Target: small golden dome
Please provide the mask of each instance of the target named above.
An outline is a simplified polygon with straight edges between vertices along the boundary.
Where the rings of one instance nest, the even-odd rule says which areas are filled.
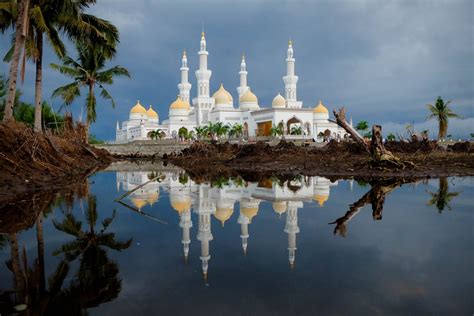
[[[158,202],[159,196],[158,192],[154,191],[156,192],[153,192],[147,195],[146,201],[150,206],[154,204],[157,200]]]
[[[190,106],[189,102],[187,102],[181,99],[179,95],[178,95],[176,99],[170,106],[170,110],[174,110],[181,109],[190,110]]]
[[[139,209],[140,209],[146,205],[146,200],[141,198],[132,198],[131,201],[134,206]]]
[[[286,103],[286,102],[285,98],[278,93],[277,97],[276,95],[272,102],[272,107],[285,107]]]
[[[228,208],[217,208],[216,212],[214,213],[214,217],[220,221],[222,225],[223,227],[226,220],[227,221],[232,215],[234,210],[230,207]]]
[[[250,222],[252,222],[252,218],[257,215],[258,211],[258,207],[244,207],[246,208],[241,208],[241,210],[242,214],[249,218]]]
[[[273,210],[277,213],[281,215],[281,214],[285,213],[287,209],[286,202],[284,201],[279,201],[277,202],[273,202],[272,204]]]
[[[186,197],[183,201],[182,199],[179,200],[170,200],[170,203],[173,209],[179,213],[180,215],[184,212],[192,210],[191,209],[192,202],[190,197]]]
[[[215,99],[215,104],[228,104],[233,102],[233,99],[230,93],[226,90],[225,89],[222,83],[221,84],[218,90],[214,93],[212,97]]]
[[[136,105],[132,107],[131,111],[130,109],[130,114],[147,114],[147,110],[140,104],[140,101],[137,101]]]
[[[330,197],[327,195],[316,195],[313,197],[314,201],[318,202],[318,203],[321,208],[328,199]]]
[[[240,101],[241,103],[246,102],[258,103],[258,99],[256,95],[249,89],[248,91],[243,94],[240,98]]]
[[[158,113],[152,109],[152,105],[150,105],[148,110],[146,112],[148,117],[154,118],[158,118]]]
[[[318,106],[315,107],[314,110],[315,113],[323,113],[327,114],[329,113],[327,108],[323,105],[321,100],[320,99]]]

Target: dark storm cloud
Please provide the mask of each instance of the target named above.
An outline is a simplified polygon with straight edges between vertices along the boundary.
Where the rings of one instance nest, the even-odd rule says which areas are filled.
[[[202,24],[206,32],[209,54],[209,66],[213,72],[211,84],[214,91],[221,81],[236,99],[235,89],[238,83],[240,56],[245,52],[249,74],[249,83],[263,105],[267,107],[277,92],[283,92],[282,77],[285,71],[286,45],[290,37],[294,43],[299,97],[307,107],[312,106],[321,98],[330,109],[345,105],[355,121],[365,119],[371,122],[385,123],[394,131],[401,130],[407,122],[423,122],[426,115],[425,103],[433,102],[438,95],[453,100],[453,108],[464,116],[464,120],[451,121],[450,133],[465,135],[474,123],[472,105],[474,97],[473,86],[472,1],[238,1],[140,1],[110,0],[99,2],[92,11],[116,24],[121,32],[121,41],[117,58],[113,62],[127,67],[133,75],[131,80],[120,79],[110,89],[117,101],[117,108],[113,111],[107,103],[101,102],[97,121],[92,131],[107,139],[113,139],[116,120],[126,120],[130,106],[138,99],[157,108],[161,119],[167,118],[167,106],[176,97],[181,53],[184,48],[188,51],[191,83],[195,86],[194,71],[197,66],[197,52]],[[49,96],[53,88],[67,81],[50,70],[46,72],[45,95]],[[32,98],[33,87],[31,79],[25,85],[25,98]],[[4,53],[9,38],[3,35],[0,53]],[[48,51],[47,62],[56,60]],[[423,123],[434,131],[435,124]],[[7,74],[7,65],[2,65],[3,72]],[[30,78],[34,77],[32,69],[27,73]]]

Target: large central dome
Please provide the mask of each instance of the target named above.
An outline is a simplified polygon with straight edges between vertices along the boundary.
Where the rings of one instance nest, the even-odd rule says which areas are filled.
[[[231,104],[233,103],[233,99],[231,95],[224,87],[222,83],[221,84],[218,90],[214,93],[212,97],[215,99],[215,104]]]

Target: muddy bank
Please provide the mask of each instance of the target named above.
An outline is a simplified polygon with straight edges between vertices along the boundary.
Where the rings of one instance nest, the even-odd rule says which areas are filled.
[[[0,206],[4,204],[13,197],[40,190],[59,188],[82,182],[88,175],[109,165],[114,158],[105,150],[94,148],[77,140],[73,133],[66,133],[61,137],[35,132],[30,128],[20,123],[11,122],[7,124],[0,124]]]
[[[386,148],[402,159],[413,163],[413,167],[391,170],[370,168],[367,163],[368,157],[363,148],[356,143],[348,142],[338,143],[334,141],[321,148],[297,146],[290,142],[281,141],[277,146],[271,146],[262,142],[244,145],[232,144],[209,144],[197,142],[179,153],[163,156],[164,161],[181,167],[194,177],[213,178],[221,175],[228,176],[234,176],[239,175],[251,180],[274,175],[282,176],[307,175],[317,175],[332,178],[347,178],[370,179],[381,177],[399,177],[412,178],[474,175],[474,156],[470,150],[464,151],[464,146],[460,151],[459,146],[446,150],[442,148],[435,142],[420,142],[416,143],[390,142],[386,144]]]

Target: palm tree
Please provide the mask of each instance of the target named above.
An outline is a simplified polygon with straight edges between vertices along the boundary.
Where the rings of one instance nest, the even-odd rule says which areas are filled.
[[[103,85],[113,83],[113,78],[117,76],[123,76],[130,77],[128,70],[119,66],[115,66],[106,70],[103,70],[109,55],[102,47],[96,46],[91,43],[78,42],[76,46],[78,53],[78,57],[77,61],[68,56],[63,57],[63,65],[51,64],[52,68],[74,79],[73,82],[58,88],[52,92],[53,97],[59,96],[64,100],[65,104],[70,105],[80,93],[80,89],[84,87],[88,89],[86,101],[87,114],[86,125],[86,135],[88,139],[90,124],[96,120],[96,99],[94,90],[97,85],[101,90],[100,97],[110,100],[113,108],[115,106],[115,102],[112,97]]]
[[[207,136],[207,130],[205,126],[198,126],[194,128],[195,131],[198,138],[198,139],[202,139],[203,137]]]
[[[32,59],[36,65],[35,100],[35,112],[34,129],[40,132],[42,124],[42,75],[43,37],[46,36],[50,45],[61,59],[66,53],[65,47],[59,35],[59,31],[61,31],[74,40],[80,40],[93,39],[95,44],[103,46],[111,54],[115,54],[115,46],[118,41],[118,31],[115,26],[106,21],[91,15],[85,14],[82,11],[91,5],[91,0],[30,0],[25,21],[27,29],[25,40],[25,50],[23,55],[22,74],[24,80],[25,57]],[[6,11],[4,15],[10,18],[4,22],[13,26],[16,19],[16,13],[15,6],[19,6],[11,1],[9,7],[2,7]],[[15,47],[15,41],[6,56],[4,60],[9,61],[12,57]]]
[[[163,130],[159,129],[152,131],[149,133],[151,139],[157,140],[158,138],[161,139],[164,135],[164,134]]]
[[[270,130],[270,134],[275,137],[276,136],[281,136],[283,133],[282,129],[280,127],[276,126],[272,126],[272,128]]]
[[[446,137],[448,126],[448,122],[449,118],[459,118],[460,116],[452,111],[448,106],[452,100],[445,103],[441,97],[439,96],[436,101],[435,105],[429,104],[426,105],[430,113],[426,119],[434,119],[438,120],[439,125],[438,136],[438,141]]]
[[[236,123],[230,127],[229,131],[229,135],[238,137],[238,138],[242,137],[243,131],[243,125],[238,123]]]
[[[454,197],[458,196],[461,192],[449,192],[448,181],[446,177],[441,177],[443,178],[439,178],[439,188],[436,193],[428,192],[431,196],[431,199],[426,203],[430,206],[435,205],[440,214],[446,207],[451,210],[449,203]]]
[[[369,128],[368,122],[364,120],[359,122],[358,123],[355,128],[357,130],[361,131],[364,137],[368,137],[368,133],[367,135],[366,133]]]
[[[393,133],[389,133],[387,136],[387,140],[390,141],[395,141],[396,138],[394,134]]]
[[[292,126],[291,129],[290,134],[293,135],[302,135],[302,130],[301,126]]]
[[[3,121],[6,122],[13,120],[13,108],[16,91],[16,86],[20,56],[21,51],[24,46],[26,35],[26,22],[23,16],[27,15],[28,5],[28,0],[18,0],[17,5],[13,2],[4,3],[0,3],[1,7],[0,14],[0,30],[2,33],[12,25],[11,21],[14,21],[15,27],[15,43],[12,55],[12,60],[10,64],[9,77],[6,103],[4,113]],[[11,13],[15,11],[18,13],[14,19],[15,15],[9,13],[4,9],[9,9]]]

